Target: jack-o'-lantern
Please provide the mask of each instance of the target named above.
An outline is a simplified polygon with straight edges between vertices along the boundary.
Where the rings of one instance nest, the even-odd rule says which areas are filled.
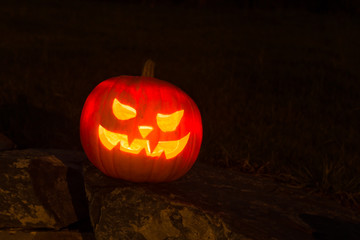
[[[200,112],[192,99],[179,88],[167,82],[146,76],[146,70],[152,62],[148,61],[144,68],[143,76],[139,77],[127,76],[114,77],[104,81],[97,86],[87,98],[82,111],[80,123],[80,134],[82,146],[90,161],[105,174],[109,176],[136,182],[161,182],[170,181],[180,178],[192,167],[198,155],[202,139],[202,126]]]

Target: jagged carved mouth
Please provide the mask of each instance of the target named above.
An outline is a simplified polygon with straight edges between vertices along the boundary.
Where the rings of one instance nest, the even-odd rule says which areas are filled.
[[[190,137],[190,133],[178,140],[168,141],[159,141],[152,153],[150,149],[150,144],[149,140],[145,139],[134,139],[130,145],[128,141],[128,135],[119,133],[115,133],[110,131],[100,125],[98,130],[99,134],[99,138],[101,142],[108,150],[112,150],[116,145],[120,144],[120,151],[121,151],[133,154],[138,154],[144,149],[147,156],[152,157],[160,157],[163,151],[166,159],[170,159],[175,157],[182,152],[186,145]]]

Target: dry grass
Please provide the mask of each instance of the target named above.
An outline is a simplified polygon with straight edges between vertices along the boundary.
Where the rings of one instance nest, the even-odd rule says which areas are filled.
[[[278,12],[184,8],[171,6],[158,6],[154,8],[138,5],[126,5],[113,2],[38,3],[27,4],[12,2],[0,7],[0,27],[2,34],[0,45],[1,61],[0,82],[0,129],[16,141],[21,147],[36,146],[80,148],[78,137],[78,124],[82,106],[88,93],[102,80],[119,75],[140,75],[143,62],[149,57],[156,61],[156,77],[174,83],[186,91],[198,104],[203,117],[204,131],[204,141],[199,160],[220,166],[236,168],[253,173],[276,175],[278,179],[297,186],[306,187],[325,193],[330,193],[352,206],[359,206],[360,180],[360,132],[359,59],[360,53],[359,18],[355,16],[333,15],[317,15],[304,12]]]

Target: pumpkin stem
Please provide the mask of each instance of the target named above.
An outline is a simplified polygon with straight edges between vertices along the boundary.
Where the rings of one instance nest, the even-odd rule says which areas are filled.
[[[154,77],[154,73],[155,63],[153,60],[149,59],[145,62],[142,73],[143,78],[144,77]]]

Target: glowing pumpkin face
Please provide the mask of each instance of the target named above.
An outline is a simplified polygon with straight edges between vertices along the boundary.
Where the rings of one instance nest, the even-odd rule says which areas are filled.
[[[172,181],[184,175],[194,163],[199,152],[202,139],[202,127],[200,114],[198,108],[191,98],[178,88],[166,82],[149,77],[135,77],[123,76],[106,80],[98,85],[87,98],[81,115],[80,132],[82,145],[90,161],[103,172],[110,176],[137,182],[151,182]]]
[[[190,133],[179,140],[165,141],[159,141],[152,153],[150,149],[150,141],[146,139],[135,139],[129,145],[128,135],[119,133],[115,133],[105,129],[100,123],[99,128],[99,138],[101,142],[107,149],[111,150],[120,143],[120,151],[126,152],[134,154],[139,154],[144,149],[147,156],[154,157],[159,157],[164,152],[166,160],[177,156],[185,147],[189,139]],[[168,115],[158,113],[156,117],[157,123],[160,129],[165,132],[175,131],[180,122],[180,121],[183,116],[184,110],[180,110]],[[114,115],[120,120],[127,120],[136,117],[136,109],[121,103],[115,98],[112,107]],[[137,126],[142,137],[144,138],[153,130],[153,126]]]

